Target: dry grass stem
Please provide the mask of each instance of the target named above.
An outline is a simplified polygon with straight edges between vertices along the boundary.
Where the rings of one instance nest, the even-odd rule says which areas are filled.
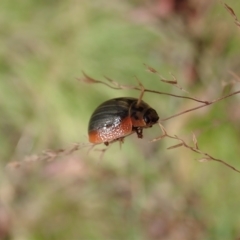
[[[193,142],[195,146],[193,147],[188,144],[182,139],[175,135],[173,136],[168,134],[165,128],[159,123],[159,125],[163,133],[164,134],[159,137],[155,138],[153,141],[161,140],[164,137],[166,137],[180,141],[180,143],[169,147],[166,149],[174,149],[180,147],[184,147],[198,154],[200,154],[204,156],[198,160],[199,162],[214,161],[218,162],[222,164],[235,171],[236,172],[240,173],[240,170],[237,169],[231,165],[224,161],[216,158],[207,153],[206,153],[199,149],[197,142],[197,139],[194,133],[192,133],[193,137]]]

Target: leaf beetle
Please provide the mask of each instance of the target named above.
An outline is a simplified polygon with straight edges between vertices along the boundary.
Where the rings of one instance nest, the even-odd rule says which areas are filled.
[[[135,132],[139,138],[143,138],[143,128],[148,128],[157,123],[159,119],[157,112],[146,103],[143,101],[138,102],[138,98],[125,97],[121,97],[108,100],[99,105],[93,113],[90,119],[88,128],[89,142],[96,144],[103,143],[107,145],[112,142],[117,141],[122,141],[127,136]]]

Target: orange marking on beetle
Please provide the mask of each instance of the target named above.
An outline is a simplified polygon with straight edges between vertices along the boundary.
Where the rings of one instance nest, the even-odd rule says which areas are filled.
[[[103,128],[98,130],[90,131],[89,134],[89,141],[92,143],[105,143],[112,142],[112,141],[120,139],[132,133],[132,121],[130,117],[127,117],[123,119],[119,125],[115,126],[114,125],[107,128]]]
[[[142,127],[146,126],[146,124],[143,119],[139,119],[137,120],[133,118],[131,118],[132,124],[134,127]]]

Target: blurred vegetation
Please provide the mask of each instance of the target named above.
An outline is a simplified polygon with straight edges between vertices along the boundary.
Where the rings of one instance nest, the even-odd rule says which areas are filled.
[[[0,178],[0,239],[81,239],[85,240],[126,239],[206,240],[235,239],[240,238],[240,196],[238,192],[240,175],[224,166],[215,162],[201,163],[195,160],[201,157],[184,148],[166,149],[177,142],[166,139],[150,144],[149,140],[162,134],[157,126],[144,131],[144,140],[138,140],[135,135],[126,138],[121,150],[117,143],[110,146],[101,160],[101,152],[92,150],[88,155],[86,148],[54,158],[50,161],[38,161],[37,156],[47,149],[71,149],[74,143],[88,143],[87,126],[91,113],[100,103],[110,98],[120,96],[139,97],[139,92],[128,90],[113,90],[102,85],[87,85],[76,80],[82,77],[82,70],[97,80],[107,76],[123,84],[136,84],[136,77],[148,88],[180,95],[188,94],[168,84],[159,81],[159,77],[146,71],[145,63],[157,69],[165,79],[170,79],[172,72],[180,84],[192,96],[205,100],[212,100],[239,88],[239,84],[232,84],[240,74],[239,66],[240,62],[239,29],[234,23],[234,19],[221,2],[212,0],[195,1],[191,0],[113,1],[102,0],[98,1],[76,0],[62,1],[12,1],[2,0],[0,11],[0,143],[1,147],[0,156],[1,171]],[[213,105],[172,119],[163,123],[169,133],[180,136],[191,143],[191,131],[196,134],[201,149],[217,158],[222,159],[239,169],[240,114],[238,95]],[[156,109],[162,119],[197,105],[193,101],[146,93],[143,99]],[[240,19],[240,2],[232,0],[226,2]]]

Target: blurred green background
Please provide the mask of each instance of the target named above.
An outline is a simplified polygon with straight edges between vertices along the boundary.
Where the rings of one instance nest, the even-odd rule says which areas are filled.
[[[144,131],[144,139],[140,140],[134,135],[126,138],[121,150],[117,143],[110,146],[101,159],[101,150],[105,146],[100,146],[89,152],[84,148],[46,160],[42,160],[37,156],[48,149],[69,151],[76,143],[84,144],[88,142],[87,131],[88,121],[94,109],[103,101],[118,96],[139,96],[139,92],[131,90],[113,90],[103,85],[85,84],[76,80],[83,77],[82,70],[95,79],[104,80],[104,75],[123,84],[136,85],[136,77],[148,88],[180,95],[192,96],[205,100],[212,100],[240,88],[236,78],[240,75],[240,38],[239,29],[234,23],[234,19],[219,1],[207,0],[200,1],[188,0],[92,1],[82,0],[36,1],[26,0],[16,1],[2,0],[0,11],[0,158],[1,171],[0,178],[0,239],[59,239],[108,240],[127,239],[131,240],[156,239],[177,240],[206,239],[238,239],[240,235],[240,213],[239,174],[216,162],[201,163],[196,160],[202,157],[183,148],[165,149],[178,142],[166,139],[151,144],[149,140],[162,134],[158,126]],[[191,144],[191,131],[196,134],[201,149],[214,157],[219,158],[240,169],[239,155],[240,128],[239,95],[216,104],[172,119],[163,123],[169,133],[183,138]],[[156,109],[162,119],[198,105],[192,101],[160,95],[145,93],[144,100]],[[166,79],[172,79],[170,72],[177,78],[179,83],[189,94],[159,80],[159,76],[148,72],[144,63],[153,67]],[[240,2],[232,0],[226,2],[240,19]]]

